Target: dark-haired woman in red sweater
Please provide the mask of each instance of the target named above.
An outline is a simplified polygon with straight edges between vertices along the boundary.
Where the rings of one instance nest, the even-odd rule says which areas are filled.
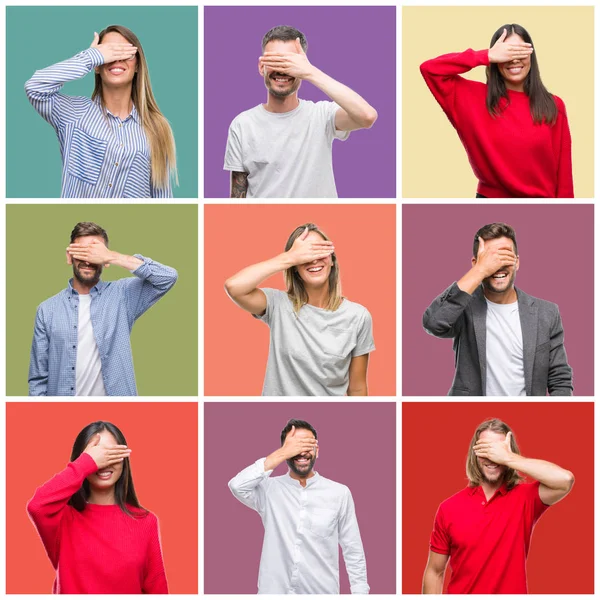
[[[70,462],[64,470],[37,489],[27,506],[27,510],[40,536],[50,560],[56,571],[53,593],[76,594],[113,594],[168,593],[167,584],[161,550],[157,517],[141,506],[136,496],[129,462],[130,450],[122,433],[116,426],[108,422],[99,421],[90,424],[80,432],[75,441]]]
[[[574,198],[571,157],[571,137],[564,103],[561,99],[549,93],[543,85],[531,37],[524,28],[516,24],[507,24],[494,32],[489,49],[449,54],[424,62],[420,68],[427,85],[455,128],[467,152],[470,163],[478,180],[477,197]],[[487,84],[468,80],[459,76],[478,66],[486,66]]]

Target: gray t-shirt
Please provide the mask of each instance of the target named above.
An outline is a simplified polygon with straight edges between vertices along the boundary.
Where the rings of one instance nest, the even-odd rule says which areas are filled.
[[[248,173],[248,185],[247,198],[337,198],[332,161],[332,144],[334,139],[346,140],[351,132],[335,130],[335,114],[339,106],[332,102],[324,101],[316,102],[301,100],[299,106],[294,110],[284,113],[273,113],[266,110],[262,104],[240,114],[234,119],[229,129],[224,165],[225,170]]]
[[[526,396],[524,371],[523,350],[523,341],[518,302],[507,304],[500,304],[491,302],[486,298],[487,307],[486,322],[486,396]]]
[[[267,299],[267,308],[264,315],[255,317],[265,322],[271,329],[269,354],[262,396],[344,396],[347,392],[349,381],[349,368],[352,357],[368,354],[375,349],[372,332],[372,318],[367,309],[361,305],[345,299],[335,312],[305,304],[296,315],[287,293],[278,289],[261,288]]]

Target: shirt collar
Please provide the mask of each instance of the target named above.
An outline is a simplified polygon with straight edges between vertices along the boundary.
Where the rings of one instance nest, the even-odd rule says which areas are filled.
[[[131,113],[124,119],[122,119],[123,122],[127,120],[131,117],[136,123],[141,124],[139,114],[134,103],[133,102]],[[102,109],[102,104],[100,98],[96,96],[95,100],[96,104]],[[113,118],[117,118],[106,108],[104,108],[108,114],[112,116]]]
[[[471,496],[477,493],[485,496],[481,485],[477,486],[470,486],[467,488]],[[504,482],[491,498],[498,494],[505,496],[508,492],[506,483]]]
[[[100,294],[105,287],[107,283],[101,280],[90,290],[91,295]],[[77,291],[73,287],[72,283],[74,278],[70,278],[68,282],[68,286],[65,291],[68,297],[75,295],[79,295]]]
[[[306,486],[302,489],[305,489],[313,485],[320,477],[318,472],[314,471],[314,475],[306,480]],[[296,487],[302,487],[299,481],[289,476],[289,470],[286,476],[286,480],[292,485]]]

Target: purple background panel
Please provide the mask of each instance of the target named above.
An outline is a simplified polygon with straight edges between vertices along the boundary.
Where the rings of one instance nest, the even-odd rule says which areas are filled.
[[[320,450],[315,469],[323,476],[348,486],[353,496],[367,563],[367,575],[372,594],[394,594],[396,589],[396,403],[326,402],[225,403],[205,403],[204,414],[204,483],[204,537],[205,541],[204,594],[256,594],[264,530],[260,516],[234,498],[227,485],[229,480],[244,468],[260,458],[268,455],[280,446],[280,432],[291,417],[306,420],[317,430]],[[348,578],[340,551],[340,584],[342,593],[350,593]],[[288,466],[283,462],[271,476],[285,475]]]
[[[435,396],[446,395],[451,386],[454,373],[454,358],[451,339],[439,339],[427,334],[422,327],[422,314],[435,298],[470,269],[474,235],[482,225],[494,222],[506,222],[515,228],[521,265],[515,280],[516,286],[531,295],[558,304],[565,333],[565,347],[569,363],[573,369],[574,395],[591,396],[594,392],[594,347],[593,343],[594,321],[594,217],[592,205],[404,205],[403,210],[403,372],[402,393],[406,396]]]
[[[229,125],[238,114],[265,102],[267,92],[258,70],[258,59],[261,54],[261,41],[267,31],[276,25],[290,25],[304,32],[308,42],[308,55],[310,62],[335,79],[347,85],[366,99],[378,112],[378,120],[372,129],[352,132],[347,142],[333,142],[334,171],[339,198],[394,198],[396,194],[396,7],[314,7],[259,7],[225,6],[220,7],[205,7],[204,122],[204,194],[206,198],[229,198],[229,172],[222,169]],[[300,98],[313,101],[328,100],[327,96],[311,84],[303,82],[299,91]]]

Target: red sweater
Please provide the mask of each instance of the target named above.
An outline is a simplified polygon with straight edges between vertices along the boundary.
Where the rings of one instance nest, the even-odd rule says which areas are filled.
[[[459,76],[475,67],[489,65],[488,50],[474,51],[470,49],[464,52],[444,55],[427,61],[421,65],[420,70],[429,88],[456,130],[465,148],[474,173],[479,181],[477,192],[487,197],[574,198],[571,157],[571,140],[565,106],[561,99],[554,95],[558,111],[557,121],[553,126],[542,124],[535,125],[531,116],[528,97],[524,92],[508,91],[510,102],[501,99],[499,105],[501,113],[493,119],[486,107],[487,85],[480,82],[471,81]]]
[[[83,453],[78,459],[68,464],[66,469],[38,488],[27,506],[27,510],[40,536],[52,564],[57,571],[52,593],[75,594],[113,594],[168,593],[167,584],[160,545],[158,521],[155,515],[150,512],[140,518],[133,518],[124,513],[117,505],[100,505],[88,504],[81,513],[66,503],[81,486],[85,478],[99,469],[89,454]],[[140,510],[133,507],[129,507],[134,514]]]

